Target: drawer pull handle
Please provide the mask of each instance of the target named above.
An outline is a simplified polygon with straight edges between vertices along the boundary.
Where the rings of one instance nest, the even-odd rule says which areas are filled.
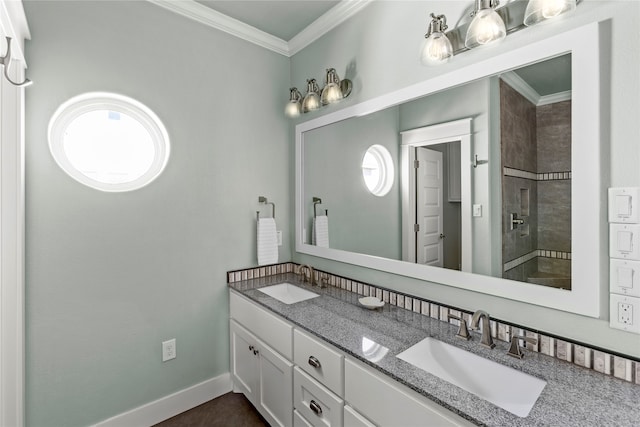
[[[317,415],[321,415],[322,413],[322,408],[313,400],[311,400],[309,406],[312,411]]]
[[[319,360],[313,356],[309,356],[308,362],[309,364],[310,365],[315,368],[320,368],[321,366],[321,364]]]

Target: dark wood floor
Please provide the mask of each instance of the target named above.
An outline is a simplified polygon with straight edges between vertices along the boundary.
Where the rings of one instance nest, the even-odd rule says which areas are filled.
[[[190,410],[164,421],[153,427],[268,427],[268,425],[243,394],[230,392]]]

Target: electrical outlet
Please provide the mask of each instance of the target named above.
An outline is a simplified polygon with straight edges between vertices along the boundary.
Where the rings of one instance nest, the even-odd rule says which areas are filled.
[[[640,334],[640,298],[624,295],[610,294],[610,327],[623,330],[629,332]]]
[[[633,325],[633,305],[628,303],[618,303],[618,322],[624,324],[629,325]]]
[[[165,362],[172,359],[176,358],[176,339],[172,339],[167,341],[162,342],[162,361]]]
[[[283,231],[279,230],[277,232],[277,244],[278,246],[282,246],[282,232]]]

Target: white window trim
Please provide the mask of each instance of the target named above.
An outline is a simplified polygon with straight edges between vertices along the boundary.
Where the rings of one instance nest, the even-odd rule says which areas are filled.
[[[365,180],[365,185],[371,194],[378,197],[382,197],[389,193],[393,185],[395,177],[395,172],[393,164],[393,160],[389,151],[387,148],[379,144],[374,144],[366,150],[365,154],[371,154],[377,161],[380,167],[380,179],[374,188],[369,188]],[[363,163],[364,161],[364,155],[363,157]]]
[[[108,192],[120,192],[136,190],[147,185],[156,179],[162,172],[167,164],[170,152],[169,136],[163,124],[155,113],[143,104],[131,98],[118,94],[103,92],[90,92],[71,98],[60,106],[53,115],[50,121],[48,130],[49,148],[58,165],[70,176],[77,181],[92,188]],[[132,181],[121,183],[106,183],[93,179],[74,167],[67,157],[63,147],[63,134],[70,123],[83,114],[98,110],[110,110],[126,114],[139,122],[150,133],[154,146],[156,155],[148,171],[138,178]]]

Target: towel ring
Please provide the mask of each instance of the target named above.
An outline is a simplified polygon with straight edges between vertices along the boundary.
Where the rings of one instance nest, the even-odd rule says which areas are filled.
[[[271,202],[268,202],[267,198],[263,196],[259,196],[258,201],[259,203],[268,204],[272,205],[272,216],[275,220],[275,203]],[[258,220],[259,218],[260,211],[256,211],[257,217]]]
[[[316,211],[317,205],[322,203],[322,201],[321,199],[317,197],[313,197],[314,214],[314,218],[318,217],[317,216],[317,209]],[[328,209],[325,209],[325,215],[328,216]]]

